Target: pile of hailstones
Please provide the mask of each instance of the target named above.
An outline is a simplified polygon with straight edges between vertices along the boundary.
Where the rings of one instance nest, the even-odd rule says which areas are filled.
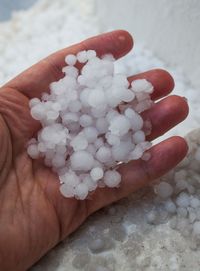
[[[191,132],[186,138],[189,147],[189,151],[186,157],[177,167],[161,178],[160,183],[154,186],[155,192],[157,194],[157,198],[155,198],[156,204],[154,209],[148,213],[147,220],[151,223],[155,224],[159,224],[159,220],[160,210],[163,212],[162,216],[166,218],[171,216],[170,226],[174,229],[178,230],[183,236],[192,238],[191,248],[195,248],[200,245],[200,128]],[[163,207],[161,208],[155,208],[157,207]],[[164,214],[163,209],[165,212]]]
[[[37,139],[31,139],[28,145],[27,153],[34,159],[43,157],[45,164],[53,169],[58,175],[61,183],[60,190],[63,196],[68,197],[74,197],[82,200],[86,198],[89,192],[94,190],[98,187],[115,187],[119,186],[121,180],[121,176],[116,170],[116,166],[120,163],[140,159],[148,160],[150,155],[146,150],[150,148],[151,144],[145,140],[146,134],[150,133],[151,126],[148,121],[144,122],[140,113],[151,107],[153,103],[149,96],[153,91],[153,85],[144,79],[136,80],[130,84],[125,75],[114,73],[114,59],[112,55],[106,55],[102,58],[96,57],[96,52],[92,50],[78,52],[78,55],[67,55],[65,59],[67,66],[63,68],[64,77],[58,81],[50,84],[50,93],[43,93],[41,100],[37,98],[33,98],[30,102],[31,114],[34,119],[41,122],[42,128],[38,133]]]

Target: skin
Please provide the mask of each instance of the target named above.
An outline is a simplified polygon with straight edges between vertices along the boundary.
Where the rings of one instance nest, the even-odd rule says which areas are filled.
[[[98,189],[84,201],[64,198],[59,191],[59,182],[57,176],[40,161],[33,160],[28,157],[25,146],[27,142],[40,128],[39,123],[31,118],[28,104],[30,98],[40,97],[42,92],[47,90],[50,82],[57,80],[63,76],[61,70],[64,65],[64,57],[68,54],[87,49],[95,49],[99,56],[110,52],[117,58],[121,57],[130,51],[133,45],[132,37],[125,31],[119,30],[92,38],[57,52],[44,59],[21,74],[0,88],[0,213],[0,262],[1,270],[7,271],[11,270],[20,271],[26,270],[37,261],[49,250],[71,233],[77,229],[89,215],[101,208],[130,194],[164,174],[179,163],[187,153],[187,143],[180,137],[172,137],[158,144],[151,148],[151,158],[147,162],[140,160],[123,165],[118,169],[122,176],[122,183],[120,187],[115,189],[105,188]],[[155,104],[152,108],[143,114],[143,119],[150,119],[152,123],[152,133],[148,136],[148,140],[155,139],[186,118],[189,110],[185,99],[177,96],[168,96]],[[129,77],[130,81],[139,78],[146,78],[156,87],[152,97],[155,101],[166,96],[172,91],[174,84],[172,77],[166,71],[157,69]]]

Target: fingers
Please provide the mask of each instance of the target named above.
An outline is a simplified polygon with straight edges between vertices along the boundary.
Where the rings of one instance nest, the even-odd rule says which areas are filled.
[[[143,118],[143,119],[148,120],[150,121],[152,125],[152,129],[151,133],[147,138],[148,141],[154,140],[156,138],[162,135],[179,123],[183,121],[187,116],[189,110],[188,105],[185,99],[181,97],[174,95],[173,96],[169,96],[155,104],[152,108],[146,111],[142,114]]]
[[[172,137],[158,144],[151,148],[150,152],[151,158],[147,161],[140,160],[135,162],[134,161],[127,164],[121,166],[119,169],[120,174],[123,176],[123,182],[120,191],[116,192],[117,196],[122,196],[128,193],[128,191],[135,191],[143,187],[148,184],[152,181],[160,177],[177,165],[186,155],[188,150],[188,147],[186,142],[183,138],[179,137]]]
[[[97,189],[91,197],[92,200],[88,200],[88,213],[90,214],[99,209],[109,204],[127,196],[130,194],[147,185],[152,181],[160,177],[166,173],[174,167],[184,158],[187,153],[188,148],[186,142],[183,138],[179,137],[172,137],[152,147],[150,151],[152,157],[147,161],[139,160],[130,162],[126,164],[121,165],[118,170],[122,177],[122,182],[119,188],[110,189],[110,188]]]
[[[133,45],[133,40],[131,36],[127,31],[121,30],[116,30],[118,31],[114,31],[106,33],[93,37],[90,38],[80,43],[61,50],[49,56],[48,59],[53,62],[57,66],[60,71],[64,65],[66,65],[64,61],[65,56],[70,53],[71,54],[76,54],[80,51],[83,50],[87,50],[91,49],[96,51],[98,56],[102,56],[102,55],[110,53],[117,59],[125,55],[132,49]]]
[[[128,32],[121,30],[111,32],[107,33],[91,38],[69,47],[61,50],[49,56],[33,66],[6,84],[6,87],[14,88],[17,89],[30,98],[36,97],[40,97],[42,92],[47,91],[48,87],[51,82],[56,81],[63,77],[62,68],[65,64],[64,59],[67,54],[75,54],[80,51],[85,50],[92,49],[96,51],[98,55],[108,54],[109,53],[113,54],[115,58],[119,58],[126,54],[132,49],[133,45],[133,40],[131,36]]]
[[[154,91],[151,96],[152,99],[155,100],[159,99],[167,95],[173,90],[174,86],[174,81],[172,77],[167,71],[160,69],[157,69],[153,70],[142,73],[129,77],[129,82],[131,82],[137,79],[145,79],[149,81],[154,87]]]

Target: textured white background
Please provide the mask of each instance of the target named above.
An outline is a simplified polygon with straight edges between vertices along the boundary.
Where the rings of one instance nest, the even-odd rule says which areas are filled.
[[[133,32],[136,42],[144,42],[149,45],[149,49],[153,51],[168,64],[180,66],[192,82],[195,87],[200,88],[200,4],[199,0],[146,0],[96,0],[96,9],[99,14],[102,25],[102,31],[108,28],[108,25],[115,28],[123,28]]]

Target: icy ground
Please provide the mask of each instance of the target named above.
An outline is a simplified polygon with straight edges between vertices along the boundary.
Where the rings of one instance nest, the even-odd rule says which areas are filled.
[[[81,228],[54,249],[30,270],[35,271],[60,271],[69,270],[106,271],[119,270],[130,271],[134,270],[139,271],[145,270],[152,271],[160,270],[164,271],[191,270],[198,271],[200,263],[200,250],[194,246],[191,238],[182,236],[179,231],[173,229],[169,226],[168,219],[161,210],[159,219],[155,225],[151,225],[146,222],[146,216],[150,210],[161,207],[159,203],[155,203],[155,196],[150,187],[146,189],[96,213],[87,220]],[[55,1],[41,0],[30,10],[23,12],[19,12],[14,15],[11,21],[0,24],[0,85],[24,69],[48,54],[58,49],[98,33],[101,28],[97,18],[94,13],[94,1],[88,0],[84,1],[78,0],[59,0]],[[167,69],[173,74],[176,84],[174,93],[187,97],[190,107],[190,116],[185,122],[174,129],[168,134],[184,135],[193,129],[199,127],[200,119],[199,109],[200,97],[197,90],[193,89],[186,76],[181,73],[178,67],[169,68],[153,54],[142,46],[136,45],[134,52],[119,62],[117,69],[126,70],[127,74],[134,73],[157,67],[162,67]],[[194,157],[190,156],[190,162],[184,169],[189,170]],[[194,141],[200,136],[200,132],[196,133]],[[194,173],[200,174],[197,169],[192,169]]]

